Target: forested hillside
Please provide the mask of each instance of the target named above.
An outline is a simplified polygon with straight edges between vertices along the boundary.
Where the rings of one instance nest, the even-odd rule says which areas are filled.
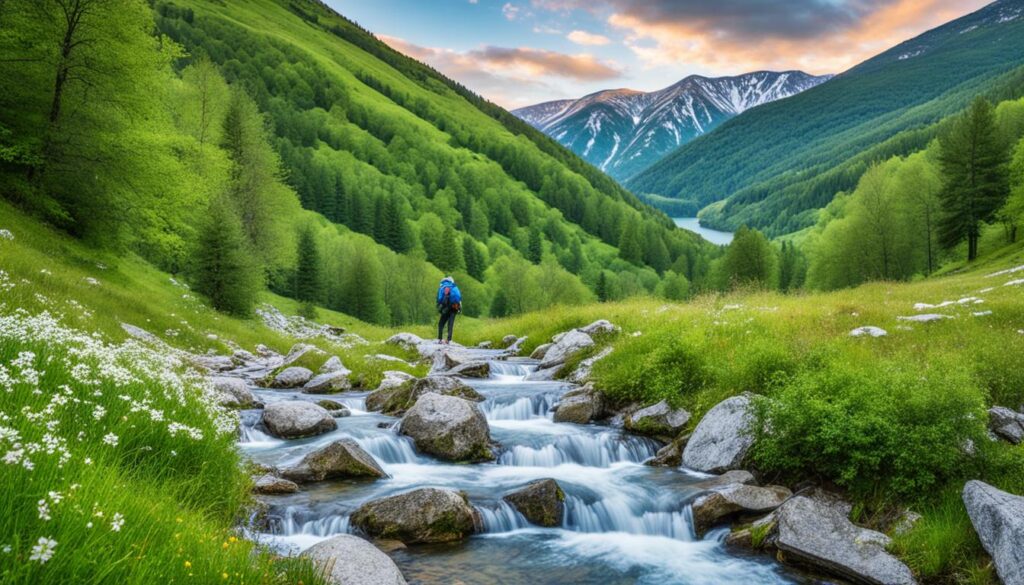
[[[0,48],[7,59],[0,85],[0,150],[4,197],[93,244],[136,251],[150,261],[189,280],[221,309],[245,313],[261,287],[381,323],[419,322],[431,317],[433,288],[444,272],[455,274],[467,296],[466,313],[503,315],[547,306],[658,292],[666,281],[699,281],[710,250],[606,177],[529,126],[414,61],[400,55],[316,1],[142,3],[137,0],[69,1],[43,6],[29,1],[0,4]]]
[[[683,200],[704,209],[701,217],[709,227],[734,228],[746,224],[776,235],[796,231],[815,223],[817,210],[827,205],[837,192],[852,189],[870,163],[921,149],[937,134],[936,122],[964,108],[976,95],[983,94],[995,101],[1020,96],[1024,72],[1016,69],[1024,58],[1024,1],[1000,0],[981,10],[912,39],[836,77],[828,83],[782,101],[759,107],[728,121],[712,133],[682,147],[628,183],[637,192]]]

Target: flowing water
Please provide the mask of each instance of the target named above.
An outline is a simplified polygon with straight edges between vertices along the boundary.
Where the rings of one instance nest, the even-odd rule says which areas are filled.
[[[377,481],[345,480],[306,485],[300,493],[266,498],[271,507],[269,532],[258,537],[283,552],[297,552],[335,534],[349,532],[349,516],[362,502],[419,487],[441,487],[463,490],[481,514],[481,533],[457,544],[411,546],[391,553],[410,583],[523,584],[538,585],[571,583],[718,584],[722,583],[765,584],[804,582],[763,556],[740,556],[723,548],[724,530],[713,531],[700,540],[694,536],[688,503],[697,492],[691,485],[703,477],[680,469],[655,468],[642,465],[660,446],[657,442],[606,427],[552,422],[551,408],[570,386],[557,382],[526,382],[522,379],[534,366],[522,361],[493,361],[490,380],[466,380],[487,399],[480,405],[489,422],[493,439],[502,445],[495,463],[457,466],[417,454],[410,440],[397,434],[395,418],[365,411],[365,393],[319,396],[272,390],[255,390],[264,401],[329,398],[348,405],[353,415],[339,419],[337,431],[309,439],[284,441],[258,431],[259,411],[244,412],[241,449],[255,461],[277,466],[295,462],[311,450],[342,437],[350,437],[379,461],[391,478]],[[555,478],[567,494],[561,528],[536,528],[500,498],[503,494],[541,478]]]

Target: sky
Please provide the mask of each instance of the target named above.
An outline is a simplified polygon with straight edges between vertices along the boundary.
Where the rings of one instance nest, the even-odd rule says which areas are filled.
[[[761,70],[802,70],[813,74],[838,73],[909,38],[982,7],[990,0],[325,0],[332,8],[363,26],[396,49],[430,65],[492,101],[510,109],[551,100],[577,98],[599,90],[621,88],[651,91],[671,85],[687,75],[726,76]]]

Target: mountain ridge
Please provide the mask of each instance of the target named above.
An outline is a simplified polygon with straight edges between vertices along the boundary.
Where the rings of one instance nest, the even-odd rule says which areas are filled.
[[[623,180],[639,172],[675,148],[713,129],[726,120],[751,108],[796,94],[831,79],[832,75],[814,76],[798,70],[777,71],[760,70],[739,75],[716,77],[690,75],[661,89],[647,92],[626,88],[600,90],[577,99],[555,100],[513,110],[514,114],[550,136],[611,176]]]

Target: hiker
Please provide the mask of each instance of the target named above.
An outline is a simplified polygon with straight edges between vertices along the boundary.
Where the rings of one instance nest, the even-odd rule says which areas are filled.
[[[447,344],[451,342],[452,338],[454,323],[456,314],[461,312],[461,293],[452,276],[446,276],[440,283],[437,295],[437,305],[440,316],[438,327],[438,343]],[[443,331],[446,324],[448,329],[446,341],[443,338]]]

